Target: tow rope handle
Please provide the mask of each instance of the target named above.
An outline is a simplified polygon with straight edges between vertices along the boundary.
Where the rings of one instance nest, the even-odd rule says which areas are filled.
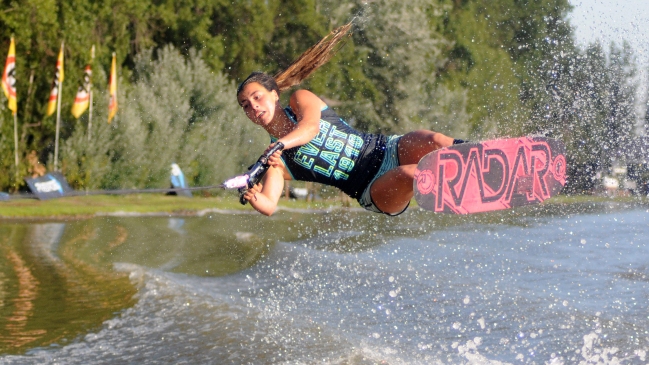
[[[278,141],[273,147],[265,153],[260,156],[256,163],[249,167],[247,174],[249,178],[248,177],[247,187],[238,189],[239,195],[239,200],[242,205],[246,205],[248,201],[244,199],[243,195],[244,195],[247,190],[251,188],[255,185],[260,182],[270,166],[268,162],[270,156],[276,152],[284,149],[284,144]]]

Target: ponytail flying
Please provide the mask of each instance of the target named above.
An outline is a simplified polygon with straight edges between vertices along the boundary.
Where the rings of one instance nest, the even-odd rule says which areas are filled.
[[[320,67],[328,62],[344,44],[344,41],[351,35],[350,31],[353,23],[351,22],[333,30],[314,45],[308,49],[301,55],[285,70],[277,73],[273,78],[261,72],[254,72],[245,79],[239,86],[237,90],[237,96],[246,84],[253,82],[257,82],[264,86],[268,91],[275,90],[279,93],[299,84],[308,77]]]

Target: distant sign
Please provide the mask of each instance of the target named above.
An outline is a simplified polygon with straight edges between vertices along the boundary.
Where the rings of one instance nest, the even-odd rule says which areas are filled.
[[[65,179],[63,175],[57,172],[51,172],[41,177],[33,178],[24,178],[29,188],[36,197],[41,200],[63,197],[67,193],[72,192],[72,190]]]

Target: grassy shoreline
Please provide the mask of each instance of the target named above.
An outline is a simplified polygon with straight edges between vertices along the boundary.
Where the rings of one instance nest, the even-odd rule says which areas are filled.
[[[200,215],[210,211],[253,212],[252,208],[248,205],[244,206],[239,203],[237,196],[205,197],[195,197],[169,196],[158,194],[135,194],[131,195],[101,195],[66,197],[42,201],[34,199],[21,199],[6,201],[0,201],[0,220],[61,219],[79,219],[109,215],[159,215],[192,216]],[[281,199],[279,204],[281,208],[296,209],[330,209],[334,207],[342,207],[340,201],[331,200],[311,202]]]
[[[168,215],[179,216],[198,216],[211,212],[252,212],[251,206],[241,206],[236,196],[210,197],[195,197],[191,198],[176,196],[168,196],[156,194],[136,194],[116,196],[107,195],[101,196],[79,196],[42,201],[29,199],[6,201],[0,201],[0,220],[68,219],[81,219],[99,216],[121,215],[126,216]],[[628,197],[573,196],[558,196],[548,200],[542,204],[557,204],[596,203],[608,202],[627,203],[647,203],[647,198]],[[280,209],[313,210],[326,210],[344,208],[340,200],[324,200],[312,202],[307,202],[303,200],[291,200],[281,199],[279,203]],[[358,208],[352,200],[350,208]]]

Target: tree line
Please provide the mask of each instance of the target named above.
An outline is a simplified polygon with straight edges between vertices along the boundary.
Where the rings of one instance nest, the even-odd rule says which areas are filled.
[[[247,121],[235,102],[236,83],[256,69],[274,74],[332,29],[353,19],[353,35],[336,57],[302,85],[314,91],[357,128],[373,132],[398,133],[420,128],[437,130],[456,137],[471,140],[542,133],[566,141],[572,171],[569,192],[586,192],[593,188],[594,175],[622,155],[619,146],[632,140],[641,129],[636,126],[635,104],[637,67],[629,45],[613,45],[609,50],[595,44],[581,50],[574,42],[574,32],[566,18],[571,8],[567,0],[373,0],[251,0],[247,1],[203,0],[152,1],[148,0],[4,0],[0,20],[0,54],[6,54],[11,35],[16,39],[16,74],[18,94],[20,176],[27,176],[30,170],[29,153],[34,150],[40,161],[52,167],[55,119],[44,115],[59,45],[63,39],[66,45],[66,82],[63,86],[61,170],[73,186],[78,189],[167,187],[169,164],[178,162],[193,185],[210,185],[244,170],[264,149],[268,137]],[[95,115],[89,140],[87,114],[77,120],[68,112],[79,83],[92,45],[97,47],[93,70]],[[0,107],[0,184],[0,190],[16,190],[25,183],[13,179],[13,121],[4,101]],[[112,51],[118,55],[120,109],[112,125],[106,124],[107,78]]]

